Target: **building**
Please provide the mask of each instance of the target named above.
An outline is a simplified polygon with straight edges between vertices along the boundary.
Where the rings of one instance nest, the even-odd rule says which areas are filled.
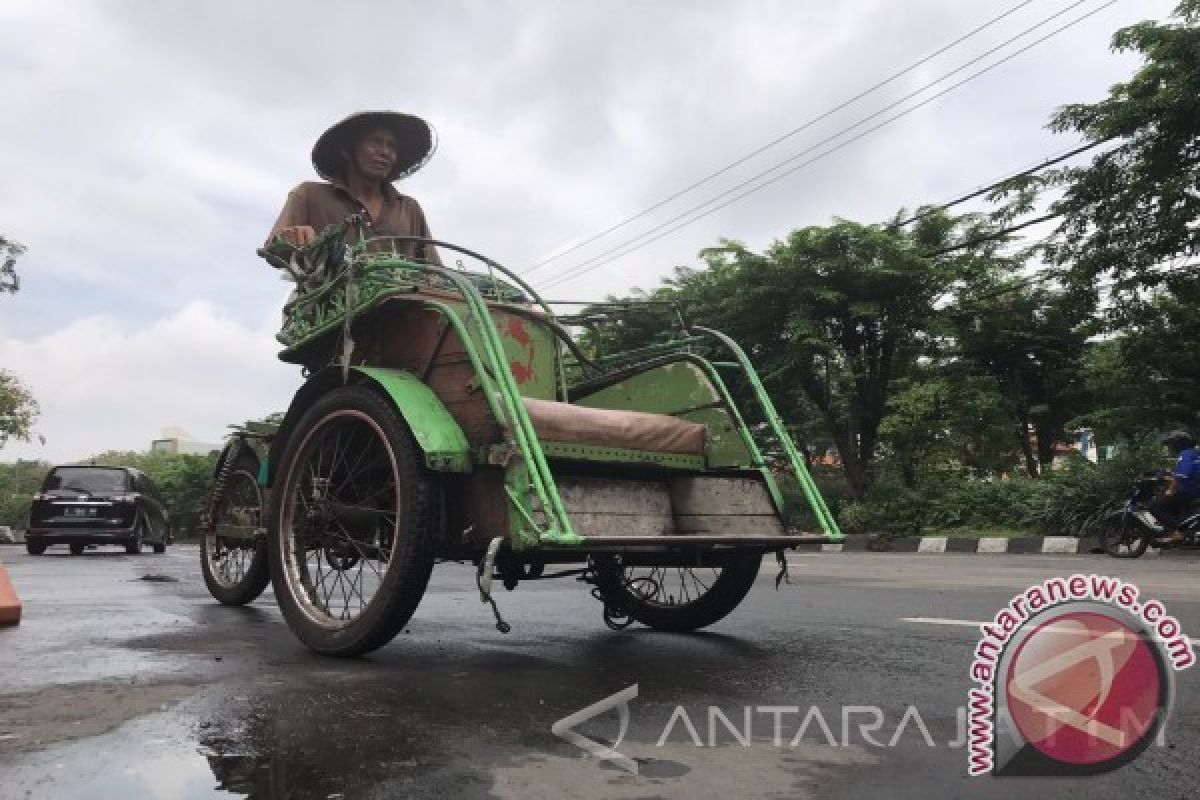
[[[223,444],[202,442],[194,440],[188,432],[180,428],[163,428],[161,438],[153,440],[150,447],[150,452],[163,452],[175,454],[206,455],[222,449]]]

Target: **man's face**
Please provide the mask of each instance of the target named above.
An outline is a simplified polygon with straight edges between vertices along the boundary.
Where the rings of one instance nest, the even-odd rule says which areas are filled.
[[[394,134],[385,128],[369,129],[358,141],[351,156],[351,168],[367,178],[375,180],[384,180],[394,167],[397,159],[397,143]]]

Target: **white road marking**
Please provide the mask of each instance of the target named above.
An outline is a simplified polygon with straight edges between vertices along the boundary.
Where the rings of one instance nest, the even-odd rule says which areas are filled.
[[[977,621],[947,618],[910,617],[906,618],[900,618],[899,621],[922,624],[969,627],[977,629],[981,626],[988,623]],[[1200,639],[1193,638],[1189,638],[1190,643],[1196,646],[1200,646]]]

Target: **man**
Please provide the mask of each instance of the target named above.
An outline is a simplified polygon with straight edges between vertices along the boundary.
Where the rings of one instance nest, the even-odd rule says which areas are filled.
[[[292,246],[301,247],[311,242],[326,226],[337,223],[354,214],[362,215],[369,227],[368,235],[432,237],[423,212],[415,200],[396,191],[391,183],[415,172],[429,160],[435,148],[435,137],[429,125],[419,117],[394,112],[372,111],[352,115],[328,129],[317,141],[312,152],[312,162],[317,172],[327,182],[304,182],[291,191],[268,239],[268,247],[279,237]],[[438,255],[433,246],[411,243],[395,243],[395,250],[408,257],[441,265]]]
[[[1177,528],[1178,516],[1200,497],[1200,452],[1196,448],[1194,439],[1186,431],[1178,430],[1166,434],[1161,441],[1177,459],[1168,486],[1162,495],[1151,504],[1151,512],[1170,534],[1159,540],[1159,544],[1178,544],[1184,541],[1184,534]]]

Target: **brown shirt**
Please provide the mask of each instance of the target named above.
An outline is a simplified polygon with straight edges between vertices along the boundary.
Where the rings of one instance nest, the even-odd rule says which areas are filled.
[[[329,225],[343,222],[349,215],[360,214],[371,222],[368,235],[385,236],[416,236],[432,238],[423,211],[413,198],[400,194],[390,183],[383,186],[383,205],[377,218],[372,218],[362,204],[340,183],[304,182],[289,192],[286,202],[268,237],[268,241],[282,228],[304,225],[312,226],[318,234]],[[435,247],[410,242],[395,242],[395,250],[406,256],[442,265]],[[388,245],[377,249],[393,249]]]

